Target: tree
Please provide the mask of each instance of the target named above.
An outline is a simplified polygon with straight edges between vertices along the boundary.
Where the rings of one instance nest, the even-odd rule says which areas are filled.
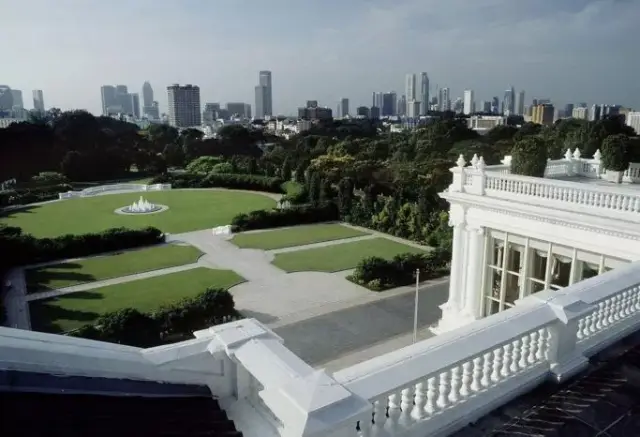
[[[528,176],[543,177],[546,169],[547,161],[547,147],[545,143],[542,139],[535,137],[528,137],[516,142],[512,151],[511,173],[515,174]]]
[[[132,346],[143,347],[156,346],[159,340],[159,331],[157,323],[151,317],[132,308],[127,308],[109,313],[103,315],[96,320],[95,327],[100,332],[100,336],[102,340],[116,343],[120,343]]]
[[[630,164],[629,147],[629,138],[623,134],[618,134],[607,136],[602,143],[601,152],[602,156],[601,157],[602,163],[605,169],[615,172],[623,172],[627,170]]]
[[[292,176],[292,171],[289,159],[287,158],[286,158],[282,166],[281,173],[281,178],[285,181],[290,181]]]
[[[354,187],[353,182],[351,178],[343,178],[340,182],[338,186],[338,206],[340,210],[341,215],[345,216],[350,214],[353,206]]]
[[[180,167],[184,165],[185,159],[185,155],[182,148],[176,144],[167,144],[164,149],[162,153],[165,159],[168,166],[176,167]]]
[[[312,172],[309,176],[309,180],[307,189],[308,193],[309,202],[313,205],[317,205],[320,201],[321,179],[320,175],[316,172]]]

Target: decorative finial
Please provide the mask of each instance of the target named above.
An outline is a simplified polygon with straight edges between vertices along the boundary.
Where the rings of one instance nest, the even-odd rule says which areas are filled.
[[[484,170],[486,166],[485,162],[483,158],[484,157],[480,157],[476,165],[476,168],[479,170]]]
[[[571,149],[567,149],[567,151],[566,151],[564,156],[566,160],[571,160],[573,155],[572,154],[570,150]]]
[[[476,167],[479,160],[479,159],[477,155],[478,154],[474,154],[471,161],[471,165],[475,168]]]
[[[601,159],[601,153],[599,149],[594,153],[593,159],[597,161],[600,161]]]
[[[466,165],[466,162],[464,158],[463,154],[460,154],[458,159],[456,162],[457,166],[462,168],[463,167]]]
[[[581,153],[578,147],[577,149],[577,146],[573,154],[574,159],[580,159],[581,157]]]

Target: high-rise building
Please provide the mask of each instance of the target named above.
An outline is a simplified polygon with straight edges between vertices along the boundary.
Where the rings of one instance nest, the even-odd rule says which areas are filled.
[[[147,81],[143,83],[142,92],[142,114],[150,118],[157,118],[153,107],[154,99],[154,95],[153,90],[149,82]]]
[[[229,102],[225,105],[227,110],[231,116],[235,116],[243,118],[250,118],[250,104],[247,112],[247,104],[243,102]]]
[[[504,95],[503,102],[503,114],[511,115],[515,114],[515,91],[513,87],[506,90]]]
[[[218,114],[220,110],[220,103],[205,103],[202,118],[203,125],[213,126],[215,120],[219,118]]]
[[[496,96],[495,95],[492,99],[491,104],[491,112],[494,114],[498,114],[500,111],[500,107],[499,98]]]
[[[133,93],[131,94],[130,94],[132,110],[132,114],[136,119],[140,118],[140,103],[139,94],[137,93]]]
[[[449,88],[445,87],[439,90],[439,97],[438,102],[439,108],[437,108],[441,111],[450,111],[451,109],[450,91]]]
[[[555,113],[555,109],[553,105],[549,104],[539,104],[532,108],[532,122],[535,123],[545,125],[552,125],[554,121]]]
[[[480,111],[485,114],[493,112],[492,111],[492,105],[491,101],[481,101],[480,107]]]
[[[418,101],[413,100],[407,102],[407,117],[410,117],[415,118],[420,116],[420,102]]]
[[[104,115],[108,115],[114,112],[116,113],[121,111],[118,105],[118,102],[116,96],[116,87],[109,85],[105,85],[101,87],[102,113]]]
[[[379,119],[380,117],[380,108],[376,106],[372,106],[370,109],[369,115],[371,119]]]
[[[407,96],[403,95],[398,99],[397,106],[397,115],[401,116],[405,116],[407,112],[407,102],[406,97]]]
[[[569,103],[570,104],[566,104],[564,110],[564,116],[567,117],[572,117],[574,106],[573,104]]]
[[[369,112],[369,108],[365,106],[361,106],[357,108],[356,111],[357,116],[361,117],[365,117],[368,118],[370,114]]]
[[[640,112],[628,112],[626,115],[626,124],[631,127],[635,130],[636,134],[640,134]]]
[[[585,107],[577,107],[572,110],[571,114],[570,114],[572,118],[579,119],[585,119],[585,121],[588,117],[588,109]]]
[[[591,109],[589,113],[589,120],[592,121],[596,121],[600,120],[601,116],[601,109],[600,105],[594,104],[593,104]]]
[[[476,111],[474,111],[474,91],[472,90],[465,90],[464,92],[463,103],[463,111],[465,115],[469,115]]]
[[[620,114],[620,110],[622,109],[620,105],[602,105],[601,110],[601,117],[603,118],[607,116],[611,116],[618,115]],[[15,107],[15,103],[14,101],[14,105]]]
[[[347,98],[342,98],[340,102],[340,109],[339,114],[341,117],[345,117],[349,115],[349,99]]]
[[[380,105],[381,110],[381,116],[392,116],[396,115],[397,111],[396,104],[397,106],[397,96],[395,92],[382,93],[381,106]]]
[[[421,72],[421,86],[420,99],[421,103],[420,110],[420,115],[427,115],[430,109],[429,106],[429,78],[427,72]]]
[[[170,125],[181,128],[201,126],[200,90],[199,87],[189,84],[181,86],[177,83],[167,87],[168,99],[168,115]]]
[[[267,116],[273,116],[272,97],[272,76],[270,71],[259,71],[259,82],[255,89],[255,117],[259,119],[263,119]]]
[[[13,102],[12,106],[13,110],[20,110],[24,109],[24,105],[22,92],[21,90],[11,89],[11,93],[13,98]]]
[[[313,108],[318,107],[318,101],[316,100],[307,100],[306,103],[306,107],[309,108]]]
[[[416,74],[407,74],[405,80],[405,95],[408,102],[417,100],[416,89]]]
[[[34,110],[35,110],[42,113],[45,111],[45,108],[43,96],[43,91],[41,90],[33,90],[33,104]]]
[[[524,115],[525,99],[525,91],[521,90],[518,95],[517,103],[516,108],[516,114],[519,115]]]

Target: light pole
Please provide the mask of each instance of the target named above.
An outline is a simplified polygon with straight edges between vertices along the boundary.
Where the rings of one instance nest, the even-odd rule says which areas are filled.
[[[419,284],[420,270],[416,268],[416,277],[415,292],[414,315],[413,339],[413,343],[416,343],[417,339],[418,319],[418,315],[419,293]]]

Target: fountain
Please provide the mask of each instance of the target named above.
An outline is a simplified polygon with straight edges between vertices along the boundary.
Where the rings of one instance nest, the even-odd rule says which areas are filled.
[[[148,201],[141,196],[140,196],[139,200],[132,203],[131,205],[117,209],[115,212],[121,214],[147,214],[164,211],[169,208],[167,206],[154,204]]]

